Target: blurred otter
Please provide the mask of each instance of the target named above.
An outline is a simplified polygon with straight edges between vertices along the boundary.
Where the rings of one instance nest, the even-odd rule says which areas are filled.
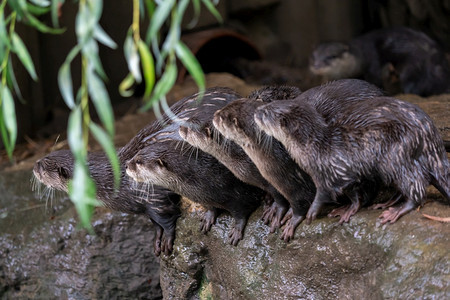
[[[312,73],[323,76],[325,80],[331,80],[345,78],[361,78],[387,90],[390,94],[400,92],[417,94],[423,96],[428,96],[450,92],[450,67],[445,55],[437,43],[424,33],[404,27],[376,30],[355,38],[348,43],[338,42],[327,42],[319,44],[313,52],[310,59],[310,69]]]

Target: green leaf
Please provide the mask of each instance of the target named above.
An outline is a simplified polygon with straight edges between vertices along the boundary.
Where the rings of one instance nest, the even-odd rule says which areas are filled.
[[[136,82],[140,83],[142,80],[142,78],[139,64],[140,62],[140,57],[139,57],[137,48],[132,37],[131,31],[130,29],[124,43],[124,54],[130,71],[133,75],[136,81]]]
[[[22,95],[17,81],[15,75],[12,62],[11,57],[9,58],[9,62],[7,65],[8,71],[7,69],[6,76],[7,76],[8,84],[11,86],[13,86],[15,93],[21,102],[24,102],[23,96]]]
[[[87,0],[88,4],[88,6],[92,11],[93,14],[95,18],[95,22],[97,23],[100,19],[102,14],[103,5],[103,1],[99,0]]]
[[[82,112],[80,106],[75,106],[72,110],[69,116],[68,125],[67,127],[68,143],[74,156],[76,160],[83,160],[86,155],[86,151],[85,147],[83,143],[82,122]]]
[[[114,176],[114,185],[117,190],[120,184],[121,173],[120,164],[113,141],[100,126],[92,122],[91,122],[89,126],[92,133],[96,139],[100,144],[106,153],[108,157],[112,167]]]
[[[35,81],[38,79],[36,73],[33,62],[29,53],[25,45],[19,36],[14,32],[12,34],[12,40],[13,50],[17,55],[24,66],[27,70],[30,75]]]
[[[11,48],[11,44],[9,38],[6,27],[6,25],[4,17],[4,9],[0,10],[0,40],[6,47]]]
[[[157,101],[168,93],[175,83],[177,74],[177,69],[176,65],[174,61],[171,61],[166,67],[164,74],[162,76],[158,82],[155,87],[153,96],[150,99],[143,107],[141,110],[146,110],[151,107],[153,103]]]
[[[135,81],[134,76],[133,77],[132,73],[128,73],[128,75],[122,81],[119,86],[119,94],[123,97],[129,97],[133,95],[134,93],[134,91],[130,88],[134,85]]]
[[[78,44],[83,47],[86,42],[92,39],[93,34],[96,21],[91,11],[87,7],[86,5],[82,5],[79,10],[75,22],[75,30],[78,40]]]
[[[153,15],[156,8],[156,6],[153,0],[145,0],[145,4],[147,8],[147,10],[148,18],[151,19]]]
[[[36,5],[42,7],[46,7],[50,6],[51,2],[47,0],[30,0],[30,2],[32,2]]]
[[[61,5],[66,1],[64,0],[52,0],[51,7],[51,11],[52,23],[54,27],[59,27],[59,17],[60,9]]]
[[[98,54],[98,46],[97,42],[93,39],[89,39],[82,47],[82,50],[83,54],[87,57],[89,68],[93,68],[104,80],[107,80],[107,76],[104,70]]]
[[[223,23],[223,20],[220,14],[216,8],[215,7],[213,3],[209,0],[202,0],[203,3],[215,18],[221,23]]]
[[[73,93],[73,85],[72,81],[70,65],[73,60],[80,51],[81,50],[79,46],[75,46],[69,53],[65,61],[61,67],[58,73],[58,83],[61,94],[64,100],[69,108],[73,109],[75,103]]]
[[[139,40],[138,46],[139,52],[142,62],[142,67],[144,75],[145,83],[144,99],[149,97],[150,96],[155,83],[155,72],[154,61],[149,49],[145,43],[141,40]]]
[[[117,49],[117,45],[109,36],[103,29],[99,24],[96,24],[94,28],[94,36],[96,39],[97,40],[104,45],[109,47],[113,49]]]
[[[201,8],[200,4],[200,0],[192,0],[193,7],[194,11],[194,15],[192,20],[187,24],[187,28],[192,29],[198,22],[200,14],[200,8]]]
[[[147,45],[148,43],[149,45],[151,41],[153,41],[160,29],[162,25],[167,19],[170,12],[175,3],[175,0],[165,0],[160,2],[159,2],[158,6],[154,13],[153,14],[151,19],[149,29],[147,33],[146,40]]]
[[[79,216],[81,225],[85,228],[92,232],[93,232],[92,227],[90,221],[94,212],[94,207],[100,205],[99,200],[96,200],[96,189],[95,184],[89,175],[85,159],[76,159],[75,162],[73,179],[69,183],[68,189],[70,198],[74,204]]]
[[[7,153],[10,158],[12,157],[12,151],[14,147],[16,141],[17,135],[17,127],[15,109],[14,101],[11,93],[8,87],[2,85],[1,94],[2,118],[3,118],[2,122],[4,122],[5,127],[7,131],[8,141]]]
[[[44,33],[56,34],[60,34],[64,32],[65,32],[66,29],[64,28],[52,28],[46,25],[40,21],[35,17],[31,14],[27,13],[26,18],[31,25],[40,31]]]
[[[50,7],[37,6],[29,3],[27,3],[26,8],[27,6],[27,11],[32,14],[37,16],[45,14],[49,12],[50,11]]]
[[[187,46],[180,41],[176,44],[175,49],[177,56],[186,68],[193,78],[198,86],[200,91],[205,91],[205,79],[203,71],[198,61]]]
[[[88,82],[88,88],[89,94],[96,109],[97,113],[108,133],[112,138],[114,135],[114,116],[111,105],[108,93],[103,83],[97,75],[93,72],[88,72],[87,76]]]

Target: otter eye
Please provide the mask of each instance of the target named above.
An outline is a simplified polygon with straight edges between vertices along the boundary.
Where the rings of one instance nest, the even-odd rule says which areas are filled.
[[[165,167],[165,163],[160,159],[157,160],[158,165],[162,166],[160,167]]]
[[[64,168],[60,167],[58,170],[58,172],[63,178],[67,179],[69,178],[69,174],[68,171]]]
[[[206,127],[205,130],[208,137],[211,137],[211,129],[208,127]]]

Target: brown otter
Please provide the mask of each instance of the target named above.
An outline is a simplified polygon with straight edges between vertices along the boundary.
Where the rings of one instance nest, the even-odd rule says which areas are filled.
[[[222,164],[216,158],[185,142],[179,135],[179,129],[182,124],[187,125],[191,115],[204,109],[208,110],[219,97],[224,101],[228,98],[232,99],[236,94],[228,89],[208,89],[202,97],[200,103],[195,110],[188,109],[179,111],[176,117],[184,122],[172,122],[162,129],[147,138],[146,147],[140,151],[127,164],[127,173],[137,181],[164,186],[179,193],[188,198],[203,205],[209,210],[204,216],[201,227],[203,232],[209,231],[217,216],[220,209],[228,211],[235,219],[235,224],[229,235],[231,244],[236,245],[242,237],[248,216],[260,205],[264,192],[258,188],[247,184],[239,180]],[[196,94],[188,99],[198,99],[200,95]]]
[[[226,137],[233,140],[242,147],[258,168],[261,173],[289,202],[292,209],[292,218],[287,220],[291,215],[287,215],[281,223],[287,222],[281,237],[288,242],[293,237],[295,229],[303,220],[315,194],[315,187],[311,179],[292,159],[289,154],[280,142],[265,134],[256,124],[253,117],[255,111],[258,107],[270,102],[278,102],[277,98],[263,97],[258,99],[237,100],[216,112],[213,121],[214,126]],[[303,101],[313,104],[328,122],[332,123],[346,115],[339,109],[351,103],[383,95],[382,91],[376,87],[364,81],[353,79],[347,79],[331,82],[306,91],[291,101]],[[288,208],[281,205],[284,214]]]
[[[119,156],[121,163],[121,182],[118,190],[114,189],[113,172],[107,157],[105,153],[101,152],[88,154],[88,165],[89,171],[97,187],[97,197],[106,207],[116,210],[128,213],[146,215],[155,224],[156,232],[154,243],[154,252],[158,257],[161,252],[168,254],[172,251],[175,232],[176,221],[180,214],[178,204],[180,196],[164,188],[156,186],[151,189],[134,184],[125,173],[123,165],[125,156],[123,155],[123,151],[119,151]],[[49,154],[35,163],[33,171],[34,176],[42,183],[50,188],[66,192],[68,192],[68,182],[73,177],[74,160],[72,154],[69,150],[59,150]]]
[[[268,104],[257,109],[254,116],[256,122],[261,129],[281,142],[295,160],[312,178],[317,188],[317,193],[307,215],[308,223],[316,217],[324,203],[335,201],[338,195],[348,193],[350,198],[355,195],[354,187],[359,185],[362,179],[374,176],[381,179],[386,185],[393,185],[406,201],[400,206],[384,211],[381,216],[381,223],[394,222],[400,217],[423,203],[427,185],[432,184],[450,201],[450,183],[449,179],[450,169],[444,145],[437,129],[428,115],[415,105],[392,98],[381,97],[365,101],[356,101],[344,111],[346,116],[336,123],[328,123],[318,110],[308,103],[288,100]]]
[[[216,101],[209,106],[195,112],[188,121],[189,126],[181,126],[179,132],[182,138],[192,145],[214,156],[240,179],[244,182],[256,186],[265,191],[275,200],[275,204],[264,209],[262,218],[265,224],[271,223],[271,232],[274,232],[276,227],[280,226],[281,215],[274,219],[277,213],[277,203],[287,204],[287,200],[262,176],[256,166],[240,146],[231,140],[227,139],[215,129],[212,123],[213,113],[228,104],[226,101]],[[298,96],[301,92],[299,88],[286,86],[268,86],[253,92],[249,97],[254,99],[261,98],[289,99]]]
[[[397,28],[376,30],[355,38],[348,43],[336,42],[329,42],[321,43],[313,52],[310,59],[310,68],[313,74],[321,75],[327,80],[346,78],[362,78],[393,93],[399,92],[412,93],[425,96],[450,92],[450,67],[444,53],[436,42],[423,33],[409,28],[399,27]]]

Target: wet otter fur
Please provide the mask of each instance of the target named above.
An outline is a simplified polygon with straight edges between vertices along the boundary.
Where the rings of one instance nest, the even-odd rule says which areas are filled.
[[[430,117],[415,105],[389,97],[382,97],[364,101],[354,102],[345,112],[347,116],[336,123],[331,124],[311,105],[288,100],[271,103],[261,107],[255,113],[254,118],[260,128],[280,141],[303,170],[311,176],[317,188],[317,192],[306,218],[309,223],[316,217],[324,203],[335,202],[338,195],[349,193],[349,197],[355,194],[353,189],[359,185],[362,179],[374,176],[381,179],[385,185],[395,187],[404,199],[402,205],[390,208],[381,214],[381,223],[393,223],[403,215],[423,204],[427,185],[432,184],[450,201],[450,167],[442,140]]]
[[[154,243],[154,251],[155,255],[159,256],[161,251],[168,255],[172,250],[175,234],[176,221],[180,214],[178,205],[180,196],[164,188],[155,186],[151,189],[141,185],[135,185],[132,181],[125,173],[123,152],[119,150],[119,157],[121,164],[121,181],[118,190],[114,189],[114,183],[113,172],[106,154],[102,152],[88,153],[88,166],[90,174],[97,187],[97,198],[108,208],[126,213],[146,215],[155,224],[156,232]],[[35,163],[33,170],[33,174],[38,181],[50,188],[66,192],[68,192],[68,184],[73,175],[74,159],[70,150],[61,150],[52,152]]]
[[[271,199],[265,203],[269,204],[273,198],[276,202],[286,203],[286,199],[263,177],[256,166],[240,146],[233,141],[226,138],[213,126],[212,121],[213,116],[216,111],[229,103],[222,101],[216,101],[210,99],[215,102],[207,106],[203,105],[202,110],[197,110],[188,121],[189,126],[181,126],[179,132],[182,138],[192,145],[214,156],[231,171],[238,178],[244,182],[257,187],[267,192]],[[249,97],[255,99],[259,97],[283,99],[289,99],[298,96],[301,92],[299,88],[284,86],[268,86],[253,92]],[[271,223],[271,232],[274,232],[276,227],[279,226],[279,222],[273,221],[276,213],[276,203],[270,207],[265,207],[262,218],[265,224]]]
[[[224,99],[236,97],[236,93],[228,89],[208,89],[204,94],[195,110],[188,109],[179,111],[176,117],[184,122],[173,122],[157,132],[147,139],[146,147],[140,151],[127,164],[127,173],[136,180],[163,186],[175,191],[195,202],[200,203],[208,209],[203,219],[201,228],[203,232],[209,231],[220,210],[227,210],[233,217],[236,222],[229,235],[231,244],[236,245],[242,238],[244,229],[249,216],[261,203],[264,192],[258,188],[242,182],[229,170],[214,157],[184,141],[179,134],[181,124],[192,126],[189,122],[190,116],[196,112],[208,107],[212,107],[213,103],[219,98]],[[196,101],[200,95],[196,94],[183,101]]]
[[[348,43],[338,42],[327,42],[319,44],[310,56],[310,69],[312,73],[323,76],[327,80],[332,80],[344,78],[362,78],[388,91],[392,94],[400,92],[417,94],[423,96],[428,96],[450,92],[450,67],[444,53],[438,44],[424,33],[404,27],[376,30],[355,38]]]
[[[287,241],[293,238],[295,229],[304,219],[316,192],[315,187],[309,175],[304,172],[295,162],[280,142],[270,137],[256,125],[253,115],[257,108],[271,102],[282,101],[275,98],[263,97],[249,100],[237,100],[216,112],[213,121],[214,126],[226,137],[233,140],[242,147],[258,168],[262,175],[289,201],[292,211],[281,220],[287,210],[288,206],[278,202],[278,210],[277,215],[281,223],[286,223],[281,238]],[[334,81],[306,91],[297,96],[293,101],[310,103],[322,114],[327,122],[334,122],[345,115],[340,109],[354,102],[383,95],[382,91],[373,85],[361,80],[352,79]],[[363,197],[373,197],[373,195],[367,195],[363,193]]]

